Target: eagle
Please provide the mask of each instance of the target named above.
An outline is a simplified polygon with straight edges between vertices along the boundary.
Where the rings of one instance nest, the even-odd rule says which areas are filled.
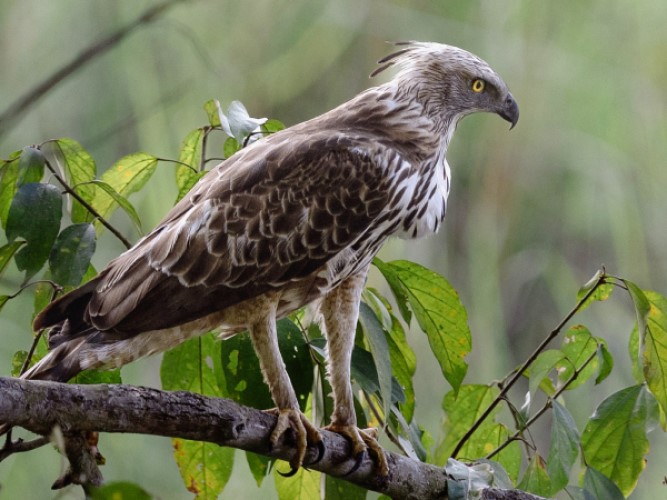
[[[321,433],[301,412],[278,347],[276,321],[308,304],[317,310],[327,343],[328,374],[333,391],[334,408],[327,429],[348,438],[354,458],[370,452],[382,476],[388,473],[386,459],[374,433],[358,429],[350,380],[350,365],[361,296],[370,263],[390,235],[413,240],[436,232],[444,220],[452,175],[445,155],[460,118],[475,112],[492,112],[515,125],[519,117],[518,105],[501,77],[482,59],[460,48],[436,43],[406,42],[398,44],[395,52],[381,59],[372,77],[394,65],[398,70],[392,80],[364,91],[331,111],[266,137],[246,147],[208,172],[150,233],[110,263],[95,278],[51,303],[34,319],[34,330],[49,329],[49,353],[22,376],[27,379],[66,381],[83,370],[118,367],[142,357],[164,351],[196,336],[215,330],[223,339],[247,330],[276,408],[277,422],[269,438],[273,446],[290,427],[296,437],[296,452],[290,463],[293,472],[302,466],[308,445],[321,447]]]

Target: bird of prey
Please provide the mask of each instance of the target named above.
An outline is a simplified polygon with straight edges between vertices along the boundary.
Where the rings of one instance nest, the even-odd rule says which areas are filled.
[[[293,471],[302,466],[308,444],[322,446],[319,430],[302,414],[278,348],[276,320],[308,304],[317,308],[327,343],[329,377],[333,391],[334,408],[329,429],[349,439],[355,457],[369,451],[383,475],[387,475],[387,462],[373,434],[357,429],[350,378],[350,366],[361,293],[371,261],[388,237],[417,238],[436,232],[444,219],[450,183],[450,169],[445,156],[459,119],[473,112],[493,112],[515,125],[519,116],[518,106],[503,80],[485,61],[460,48],[435,43],[405,42],[381,61],[372,76],[393,65],[399,68],[394,79],[365,91],[331,111],[257,141],[212,169],[165,217],[153,231],[113,261],[92,280],[48,305],[34,320],[35,330],[50,328],[48,354],[25,374],[23,378],[65,381],[86,369],[118,367],[139,358],[171,348],[190,338],[215,329],[224,339],[247,329],[260,362],[261,371],[276,405],[277,423],[270,438],[273,445],[289,427],[295,431],[297,452],[290,463]]]

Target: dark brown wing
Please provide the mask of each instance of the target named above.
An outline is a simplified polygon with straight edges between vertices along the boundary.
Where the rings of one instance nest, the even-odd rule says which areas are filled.
[[[390,194],[390,182],[386,165],[380,165],[378,152],[369,151],[367,138],[329,132],[316,135],[276,134],[246,149],[212,171],[171,211],[152,233],[114,261],[103,271],[87,307],[86,321],[101,331],[113,330],[122,336],[179,325],[225,308],[278,287],[287,282],[304,279],[365,234],[375,218],[387,206]]]

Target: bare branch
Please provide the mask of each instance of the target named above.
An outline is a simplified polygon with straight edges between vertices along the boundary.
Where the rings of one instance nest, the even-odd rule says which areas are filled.
[[[38,434],[49,434],[54,426],[58,426],[68,438],[87,431],[136,433],[158,435],[210,442],[225,446],[237,448],[288,461],[295,452],[288,433],[275,447],[269,447],[269,437],[277,418],[268,413],[242,406],[230,400],[208,397],[184,391],[172,392],[122,385],[79,385],[5,378],[0,378],[0,422],[23,427]],[[359,469],[348,475],[354,464],[347,440],[338,434],[322,430],[325,452],[321,461],[308,467],[346,480],[368,489],[384,493],[394,498],[417,498],[421,500],[446,497],[447,474],[444,469],[386,451],[390,472],[388,478],[380,478],[374,471],[374,463],[366,456]],[[520,498],[533,499],[538,498],[513,491],[487,490],[481,498],[514,499]],[[308,449],[305,464],[315,459],[318,450]]]

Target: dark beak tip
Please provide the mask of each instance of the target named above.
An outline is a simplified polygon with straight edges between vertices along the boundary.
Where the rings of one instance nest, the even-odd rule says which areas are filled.
[[[514,128],[518,122],[519,118],[519,109],[517,104],[513,97],[509,94],[505,102],[505,105],[501,112],[499,113],[501,117],[511,123],[510,130]]]

